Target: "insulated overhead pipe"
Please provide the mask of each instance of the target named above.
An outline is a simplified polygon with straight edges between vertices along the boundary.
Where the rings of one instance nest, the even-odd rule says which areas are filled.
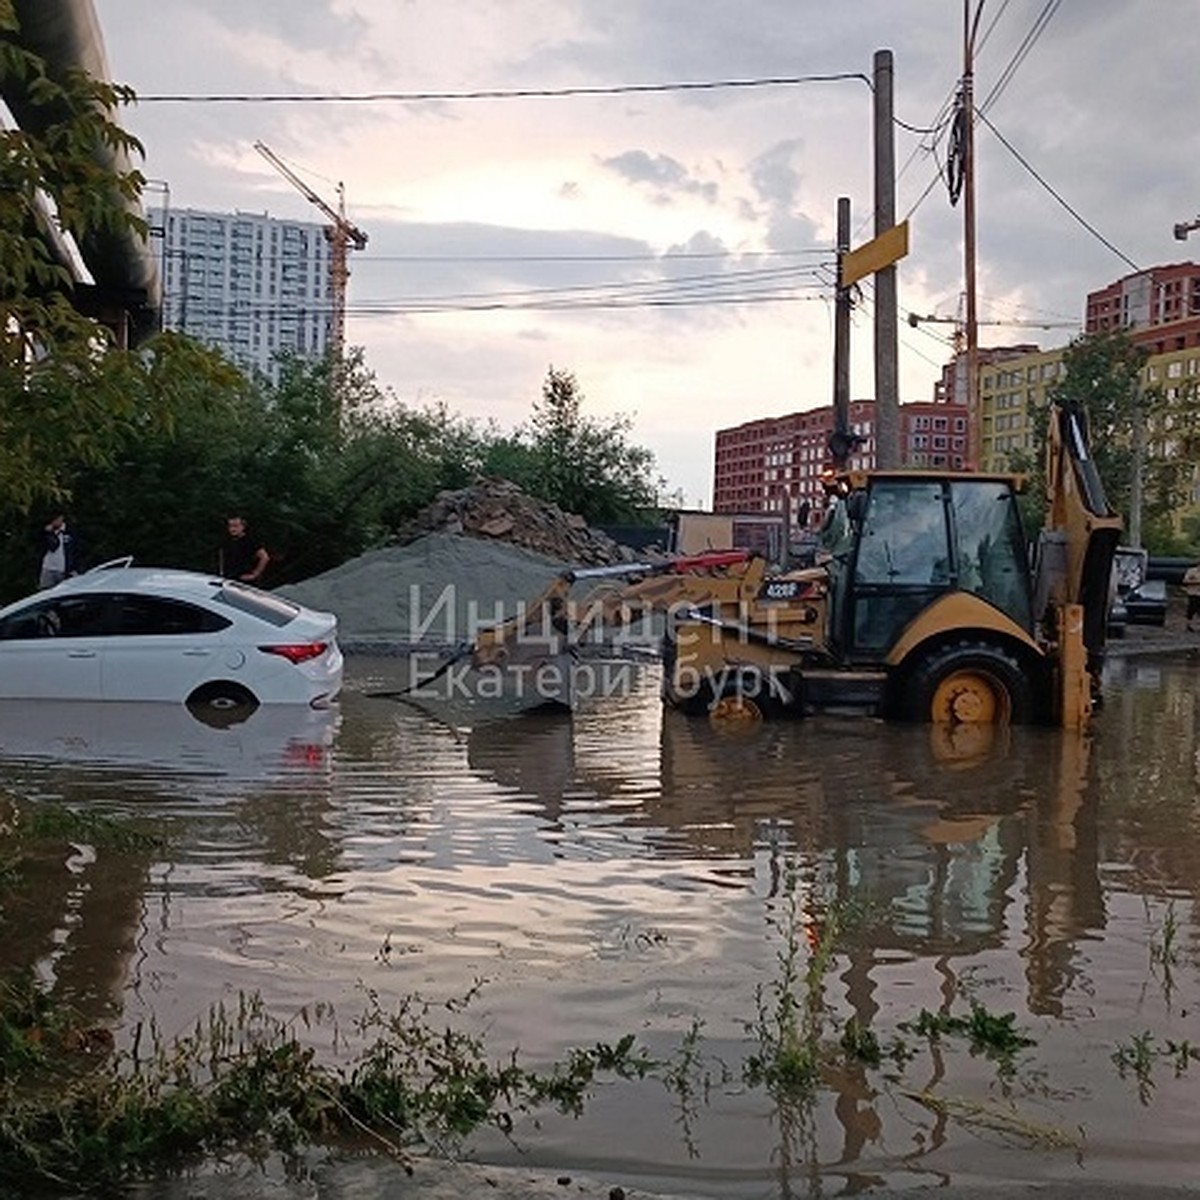
[[[119,307],[128,314],[130,340],[136,342],[159,329],[161,314],[161,283],[157,262],[148,240],[126,226],[117,229],[95,230],[79,243],[80,254],[94,282],[99,306],[106,311]],[[12,0],[19,29],[16,40],[21,47],[43,60],[48,77],[61,82],[71,69],[81,69],[94,78],[108,82],[110,78],[100,25],[92,0]],[[30,133],[41,133],[54,118],[44,107],[33,103],[24,80],[7,76],[0,84],[0,93],[19,126]],[[98,144],[93,151],[96,163],[116,173],[133,169],[128,157],[120,148]],[[113,187],[109,200],[141,220],[145,217],[140,201],[125,198]]]

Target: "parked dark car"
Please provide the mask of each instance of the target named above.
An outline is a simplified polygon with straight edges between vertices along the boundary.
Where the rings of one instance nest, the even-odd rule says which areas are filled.
[[[1148,556],[1145,550],[1132,547],[1118,547],[1114,556],[1113,571],[1113,597],[1109,618],[1109,635],[1119,637],[1123,635],[1126,625],[1164,626],[1167,609],[1167,582],[1161,578],[1148,578]]]
[[[1167,611],[1167,583],[1163,580],[1147,580],[1141,584],[1128,590],[1122,597],[1129,624],[1151,625],[1160,627],[1164,625]]]

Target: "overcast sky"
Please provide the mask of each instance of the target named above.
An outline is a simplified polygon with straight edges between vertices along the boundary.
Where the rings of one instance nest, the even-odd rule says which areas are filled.
[[[146,98],[122,120],[146,145],[145,174],[168,185],[171,206],[253,211],[308,221],[322,216],[252,148],[260,138],[333,204],[342,181],[349,215],[370,237],[366,251],[352,253],[347,339],[404,404],[443,402],[453,411],[510,428],[527,418],[550,365],[575,372],[591,415],[628,414],[635,441],[654,450],[662,476],[693,506],[710,503],[714,431],[725,426],[830,403],[832,391],[832,250],[837,196],[852,198],[854,246],[872,237],[871,93],[861,78],[761,87],[543,97],[337,103],[175,103],[154,96],[507,92],[870,74],[876,49],[894,52],[898,217],[911,217],[911,251],[899,270],[901,322],[908,311],[955,316],[962,291],[962,220],[937,175],[946,155],[945,110],[962,70],[962,0],[183,0],[96,0],[113,77]],[[975,97],[992,127],[978,127],[979,318],[1079,325],[1086,293],[1139,268],[1197,257],[1172,237],[1172,225],[1200,213],[1200,24],[1194,0],[984,0],[979,28]],[[901,400],[926,400],[949,350],[951,325],[901,326]],[[873,396],[870,288],[854,321],[853,396]],[[1064,344],[1071,329],[983,326],[980,342]]]

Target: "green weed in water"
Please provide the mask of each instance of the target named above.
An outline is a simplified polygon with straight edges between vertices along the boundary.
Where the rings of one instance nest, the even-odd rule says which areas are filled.
[[[1016,1029],[1016,1013],[994,1014],[977,1002],[972,1000],[969,1013],[966,1017],[943,1013],[932,1013],[923,1008],[915,1021],[901,1023],[899,1029],[935,1042],[945,1036],[961,1036],[968,1040],[972,1053],[981,1053],[999,1063],[1002,1071],[1009,1073],[1015,1068],[1015,1056],[1023,1049],[1036,1045],[1035,1041]]]
[[[633,1035],[573,1051],[545,1072],[525,1068],[515,1058],[491,1062],[479,1038],[438,1022],[433,1005],[408,998],[392,1013],[369,992],[368,1005],[355,1027],[367,1044],[344,1066],[330,1065],[297,1036],[295,1025],[270,1017],[257,997],[240,997],[236,1008],[214,1007],[188,1036],[165,1043],[154,1028],[137,1030],[131,1052],[106,1054],[85,1071],[71,1071],[63,1042],[28,1055],[26,1038],[5,1039],[0,1072],[0,1194],[64,1190],[99,1191],[197,1159],[237,1149],[253,1155],[273,1150],[288,1154],[308,1144],[332,1140],[365,1142],[406,1162],[406,1148],[419,1144],[446,1146],[484,1124],[511,1131],[516,1114],[549,1105],[577,1114],[598,1077],[642,1078],[656,1066],[636,1047]],[[21,1032],[22,1013],[37,1012],[37,989],[0,1020],[0,1028]],[[300,1014],[309,1029],[333,1028],[335,1042],[345,1044],[328,1007]],[[52,1089],[43,1085],[52,1075],[59,1083]]]

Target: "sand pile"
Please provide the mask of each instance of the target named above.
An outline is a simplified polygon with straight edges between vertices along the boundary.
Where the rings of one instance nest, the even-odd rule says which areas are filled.
[[[577,563],[558,560],[509,543],[433,532],[407,545],[372,550],[312,579],[277,589],[278,593],[310,607],[335,613],[339,620],[339,641],[351,648],[370,648],[370,643],[400,645],[456,645],[472,638],[477,628],[515,614],[519,602],[534,600],[560,572]]]

